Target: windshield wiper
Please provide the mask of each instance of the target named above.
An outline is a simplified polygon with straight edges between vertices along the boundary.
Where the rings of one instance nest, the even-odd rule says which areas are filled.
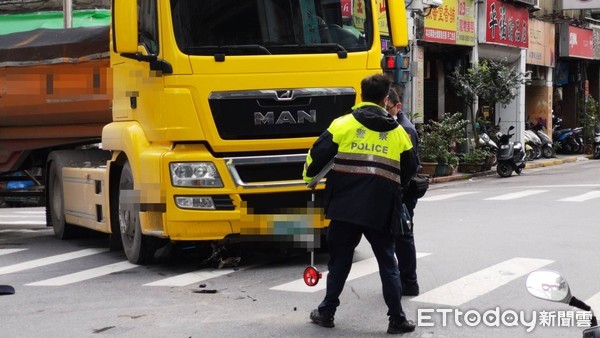
[[[348,52],[343,46],[337,43],[317,43],[319,44],[303,45],[295,45],[297,44],[289,45],[269,45],[273,50],[281,48],[292,49],[299,51],[307,51],[330,52],[337,52],[339,58],[343,59],[347,58]]]
[[[185,48],[185,53],[192,53],[203,52],[208,55],[213,54],[215,58],[215,61],[224,61],[225,55],[229,54],[236,55],[240,55],[239,52],[243,52],[242,56],[248,52],[253,51],[255,52],[258,51],[268,55],[273,55],[266,47],[256,44],[251,44],[249,45],[234,45],[212,46],[193,46]]]

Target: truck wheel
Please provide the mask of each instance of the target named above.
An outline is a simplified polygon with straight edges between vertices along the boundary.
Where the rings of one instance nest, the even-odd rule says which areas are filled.
[[[48,193],[49,199],[46,208],[47,219],[53,226],[55,237],[62,240],[78,237],[81,233],[80,229],[73,225],[66,223],[64,213],[64,196],[62,180],[62,169],[64,166],[63,162],[60,157],[56,156],[50,164],[48,179]]]
[[[135,200],[133,176],[129,162],[126,162],[123,167],[120,178],[119,185],[119,205],[118,209],[120,230],[123,248],[128,259],[131,263],[138,264],[143,264],[148,262],[152,259],[157,247],[155,238],[143,235],[141,231],[141,226],[139,216],[139,201]]]
[[[502,177],[510,177],[512,173],[512,168],[510,164],[504,162],[500,162],[497,166],[497,173]]]

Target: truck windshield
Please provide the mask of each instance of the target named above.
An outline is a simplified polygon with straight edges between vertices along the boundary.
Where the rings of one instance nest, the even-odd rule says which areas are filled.
[[[367,51],[371,46],[373,26],[370,1],[328,0],[171,0],[171,7],[176,40],[180,50],[187,54],[196,55],[247,55],[292,54],[351,52]]]

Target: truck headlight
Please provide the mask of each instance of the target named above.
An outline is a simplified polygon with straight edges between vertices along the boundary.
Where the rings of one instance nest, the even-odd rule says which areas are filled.
[[[218,188],[223,187],[223,183],[215,166],[212,162],[178,162],[174,163],[170,163],[170,168],[171,182],[173,186],[184,187],[214,187]]]
[[[214,202],[211,197],[207,196],[176,196],[175,199],[176,204],[179,208],[188,209],[203,209],[214,210],[215,208]]]

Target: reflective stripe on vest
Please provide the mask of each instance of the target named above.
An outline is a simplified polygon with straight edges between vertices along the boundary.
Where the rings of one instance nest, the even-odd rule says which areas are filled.
[[[381,156],[366,154],[342,153],[337,153],[332,170],[340,172],[363,174],[370,174],[380,176],[391,180],[397,183],[400,183],[400,162],[391,160]]]

